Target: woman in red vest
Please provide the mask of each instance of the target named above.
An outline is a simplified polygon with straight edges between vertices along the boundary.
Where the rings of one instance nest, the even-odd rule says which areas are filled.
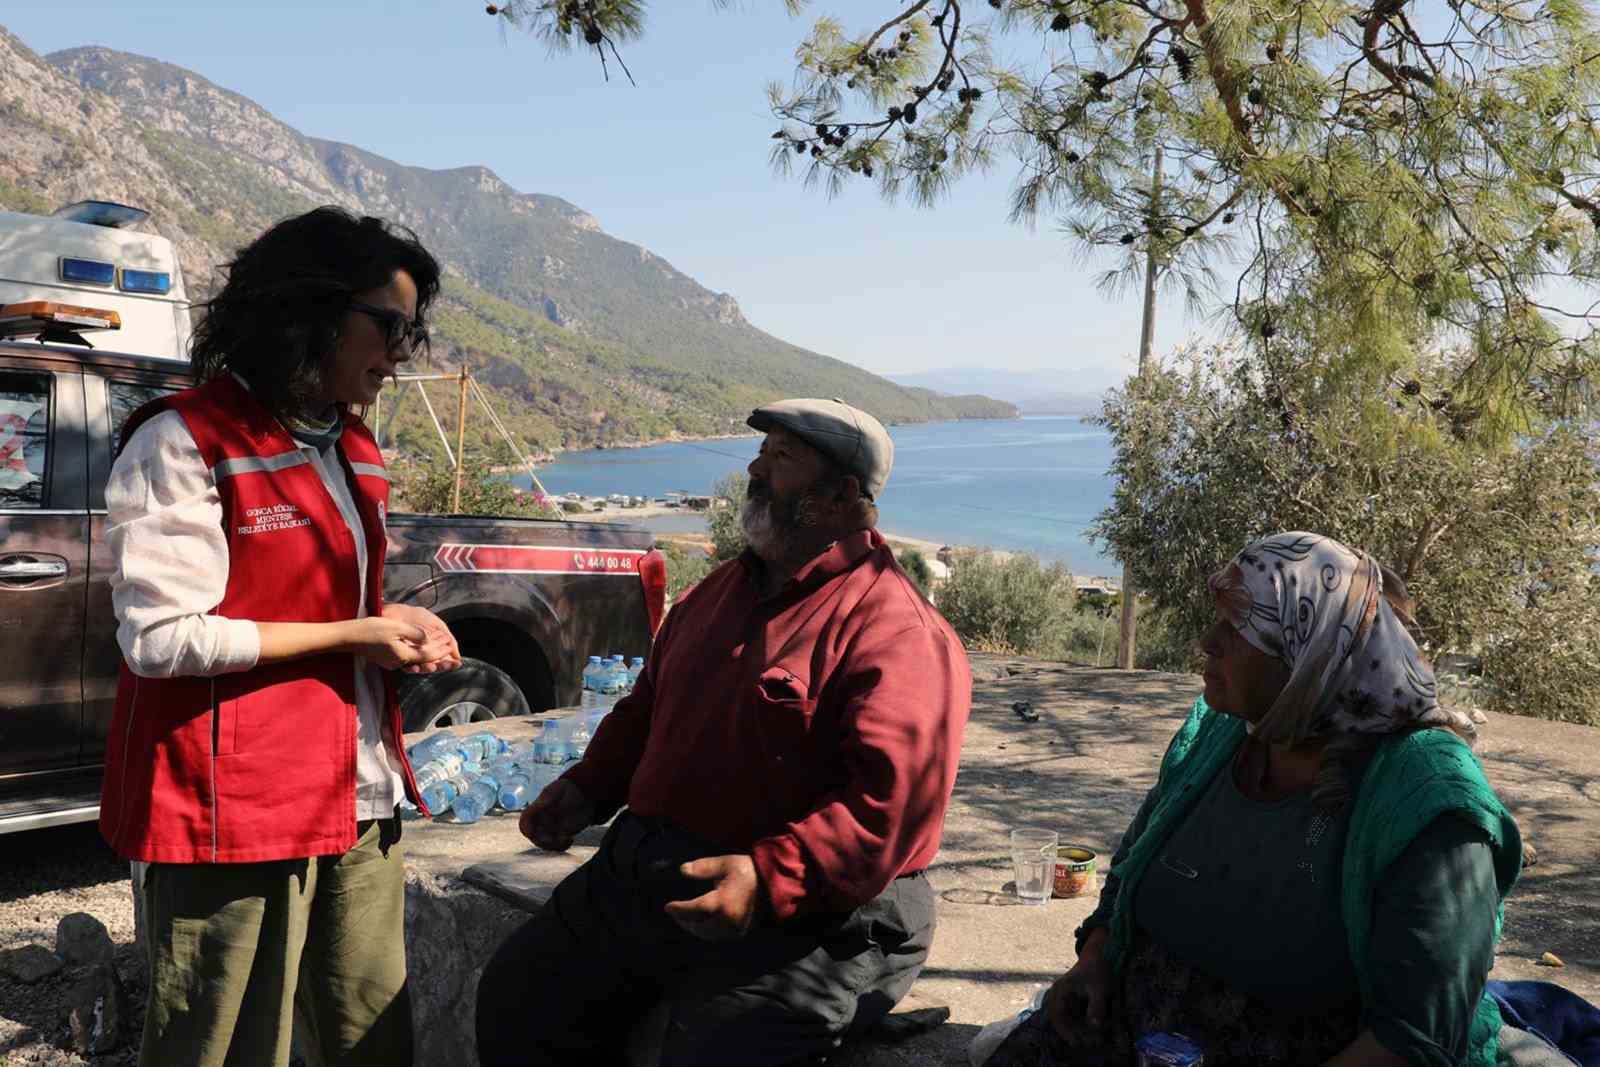
[[[128,419],[107,490],[108,546],[118,565],[112,592],[124,661],[107,755],[100,824],[106,839],[139,870],[152,980],[140,1061],[144,1066],[287,1064],[294,1016],[329,1064],[410,1064],[413,1045],[403,940],[404,878],[396,806],[404,796],[420,804],[403,748],[392,671],[449,669],[460,662],[455,642],[442,622],[424,609],[382,603],[388,481],[380,451],[358,415],[404,362],[427,344],[424,313],[439,290],[439,265],[410,233],[324,207],[276,225],[240,253],[196,333],[191,358],[199,385],[143,406]]]

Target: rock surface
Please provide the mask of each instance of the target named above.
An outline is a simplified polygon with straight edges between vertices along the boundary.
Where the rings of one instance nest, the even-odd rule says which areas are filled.
[[[0,952],[0,971],[25,984],[32,985],[61,971],[64,965],[62,960],[43,946],[30,944],[18,948]]]
[[[105,925],[96,917],[84,912],[75,912],[62,918],[57,927],[55,952],[68,966],[81,966],[110,962],[114,952],[114,945]]]
[[[127,1016],[127,996],[117,972],[109,961],[90,965],[67,995],[67,1019],[73,1047],[80,1053],[99,1054],[109,1052],[121,1043],[123,1026]]]
[[[526,913],[455,878],[441,877],[413,869],[408,874],[406,889],[406,948],[416,1043],[416,1064],[475,1063],[476,984],[483,967],[502,940],[528,917]]]

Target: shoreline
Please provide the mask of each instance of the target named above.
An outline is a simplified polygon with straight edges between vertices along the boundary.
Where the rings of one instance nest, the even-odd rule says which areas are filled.
[[[609,444],[596,444],[578,448],[561,448],[529,455],[536,465],[535,473],[569,453],[635,450],[673,444],[693,444],[699,442],[733,440],[763,436],[754,430],[743,432],[712,434],[675,434],[664,437]],[[968,422],[1018,422],[1031,417],[1083,419],[1089,416],[1079,415],[1045,415],[1020,413],[1010,417],[959,418],[886,423],[885,427],[939,425]],[[528,473],[525,466],[514,464],[489,467],[492,474],[507,474]]]
[[[703,519],[706,513],[650,506],[631,509],[609,508],[605,511],[569,516],[570,521],[596,522],[603,524],[628,524],[645,528],[657,541],[669,541],[700,546],[709,550],[710,543],[709,532],[705,529],[689,531],[657,529],[648,521],[653,518],[692,516]],[[939,541],[898,534],[890,530],[879,528],[878,532],[897,554],[908,549],[917,551],[930,561],[936,561],[941,550],[948,548],[951,553],[985,553],[1002,562],[1026,553],[987,546],[972,546],[950,541]],[[1108,574],[1079,573],[1068,567],[1076,585],[1102,585],[1120,589],[1120,577]]]

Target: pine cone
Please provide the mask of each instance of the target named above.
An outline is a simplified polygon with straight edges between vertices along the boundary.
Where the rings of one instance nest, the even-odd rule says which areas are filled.
[[[914,124],[917,117],[917,104],[913,101],[907,103],[903,108],[901,114],[902,120],[908,125]]]
[[[1071,28],[1072,22],[1071,17],[1067,14],[1063,12],[1055,15],[1050,24],[1050,30],[1057,32],[1063,32]]]
[[[1178,70],[1181,80],[1188,82],[1192,72],[1192,59],[1182,47],[1174,47],[1171,51],[1170,55]]]

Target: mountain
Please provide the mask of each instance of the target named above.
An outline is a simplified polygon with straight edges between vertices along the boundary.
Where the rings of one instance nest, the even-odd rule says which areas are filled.
[[[411,226],[447,268],[446,290],[434,313],[433,369],[452,371],[465,362],[489,390],[498,412],[530,449],[547,451],[740,431],[751,407],[784,395],[841,396],[891,422],[1015,415],[1014,406],[980,396],[954,396],[902,385],[775,338],[747,322],[732,294],[712,292],[653,252],[605,233],[598,220],[562,198],[517,192],[484,166],[431,170],[407,166],[352,146],[302,135],[253,102],[178,66],[98,47],[70,49],[41,58],[0,27],[0,208],[40,212],[79,198],[114,199],[151,209],[151,227],[174,241],[192,291],[203,296],[233,251],[276,219],[328,202]],[[408,451],[431,452],[439,448],[428,417],[418,401],[395,405],[392,439]],[[492,439],[486,419],[468,427],[479,448]]]
[[[953,367],[908,374],[890,374],[890,379],[904,386],[930,390],[943,395],[957,395],[980,391],[986,395],[1016,405],[1023,415],[1056,415],[1079,416],[1100,414],[1103,394],[1063,388],[1071,382],[1068,373],[1006,371],[975,367]]]

